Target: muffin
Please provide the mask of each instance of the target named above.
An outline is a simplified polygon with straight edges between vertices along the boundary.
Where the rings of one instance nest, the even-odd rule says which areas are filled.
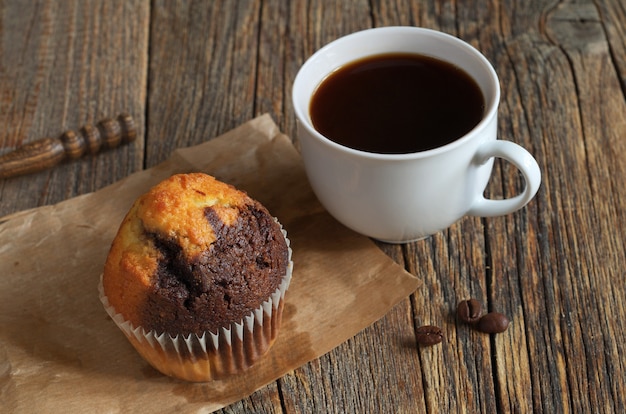
[[[124,219],[113,241],[105,264],[100,286],[100,297],[107,311],[135,348],[151,365],[164,374],[187,381],[209,381],[245,371],[266,353],[275,340],[280,326],[284,298],[292,273],[291,251],[286,233],[265,207],[245,193],[206,174],[194,173],[175,175],[161,182],[136,200]]]

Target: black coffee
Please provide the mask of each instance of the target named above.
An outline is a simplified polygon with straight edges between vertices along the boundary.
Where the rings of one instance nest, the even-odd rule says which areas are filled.
[[[483,116],[485,105],[485,100],[477,83],[461,69],[449,63],[431,57],[415,54],[398,53],[378,55],[355,61],[336,70],[320,83],[311,100],[309,109],[314,128],[328,138],[345,146],[369,152],[392,154],[411,153],[440,147],[463,136],[479,123]]]

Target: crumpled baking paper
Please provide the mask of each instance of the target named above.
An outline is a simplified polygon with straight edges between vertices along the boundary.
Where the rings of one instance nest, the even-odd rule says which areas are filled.
[[[268,115],[263,115],[219,137],[197,146],[178,150],[165,162],[153,168],[139,172],[101,190],[59,203],[14,214],[0,219],[0,411],[18,413],[210,412],[243,398],[294,369],[326,353],[380,318],[398,302],[415,291],[420,282],[379,250],[372,241],[349,230],[334,220],[319,203],[309,187],[298,152]],[[136,197],[171,174],[194,171],[206,172],[247,192],[266,206],[288,232],[293,250],[294,270],[292,282],[287,294],[282,327],[278,339],[269,353],[246,373],[223,380],[200,384],[187,383],[161,375],[143,360],[108,316],[98,298],[97,284],[112,240],[120,223]]]

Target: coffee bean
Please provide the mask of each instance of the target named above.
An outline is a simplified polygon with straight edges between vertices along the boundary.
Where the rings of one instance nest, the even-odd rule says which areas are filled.
[[[505,331],[508,327],[509,323],[509,319],[504,315],[500,313],[496,312],[490,312],[481,317],[475,326],[477,330],[486,333],[500,333]]]
[[[416,339],[418,343],[425,346],[429,346],[437,344],[443,341],[443,332],[438,326],[427,325],[417,328],[416,333]]]
[[[482,307],[480,303],[475,299],[468,299],[470,300],[465,300],[459,303],[457,307],[457,315],[460,320],[467,323],[473,324],[479,320],[482,314]]]

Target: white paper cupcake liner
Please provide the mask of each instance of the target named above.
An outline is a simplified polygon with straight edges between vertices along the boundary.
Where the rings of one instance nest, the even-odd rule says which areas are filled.
[[[202,382],[217,379],[246,370],[267,352],[277,337],[281,322],[285,293],[289,286],[293,272],[292,251],[286,232],[281,228],[288,246],[288,264],[286,273],[276,291],[255,310],[238,322],[222,328],[216,333],[207,331],[200,335],[193,333],[187,336],[181,335],[172,336],[166,333],[158,335],[154,330],[146,331],[142,326],[135,326],[115,310],[104,293],[101,274],[98,290],[100,299],[106,311],[119,328],[123,331],[127,338],[144,359],[163,374],[188,381]]]

